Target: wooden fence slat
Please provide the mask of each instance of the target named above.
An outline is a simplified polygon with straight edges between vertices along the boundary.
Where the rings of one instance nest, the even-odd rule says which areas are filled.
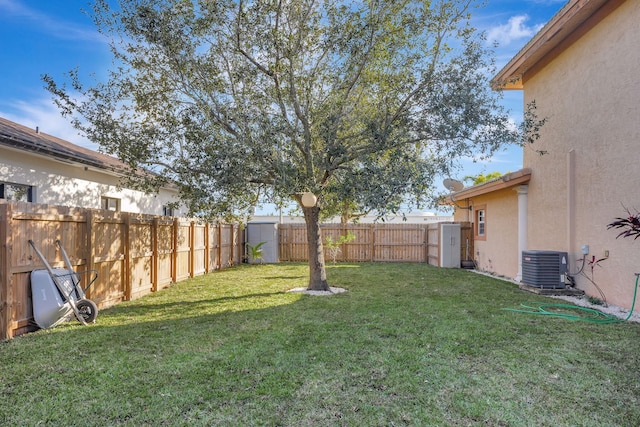
[[[130,277],[127,281],[131,284],[128,293],[130,299],[136,299],[153,292],[154,286],[154,274],[153,270],[154,258],[154,244],[153,229],[156,222],[153,218],[148,215],[138,214],[130,214],[129,241],[129,255],[130,265],[128,270]]]
[[[428,238],[427,239],[427,245],[429,254],[428,261],[429,265],[439,265],[440,260],[439,257],[439,252],[440,228],[439,224],[429,224],[427,227]]]
[[[189,270],[188,274],[190,278],[195,276],[195,223],[191,222],[189,226],[188,238],[189,242]]]
[[[94,218],[94,214],[92,210],[88,210],[86,214],[86,247],[85,252],[87,263],[87,271],[95,271],[95,262],[93,257],[95,244],[95,235],[93,226]],[[92,299],[92,290],[93,289],[89,288],[86,294],[87,298]]]
[[[376,246],[375,248],[376,239],[375,226],[373,225],[371,226],[370,239],[370,249],[371,259],[372,261],[376,259]]]
[[[461,260],[468,260],[470,261],[475,259],[474,254],[473,226],[471,222],[461,222],[461,240],[460,238],[461,246]],[[470,246],[467,248],[467,244]]]
[[[131,223],[131,215],[125,212],[123,215],[125,225],[123,235],[124,243],[123,247],[124,251],[124,261],[123,265],[124,269],[124,300],[126,301],[131,300],[132,287],[131,284],[131,270],[132,266],[131,257],[131,245],[130,232],[132,224]]]
[[[204,256],[204,270],[205,274],[209,272],[210,270],[210,224],[206,222],[204,232],[204,237],[205,241],[204,243],[205,247]]]
[[[0,248],[0,339],[7,339],[13,337],[12,312],[12,307],[13,297],[11,292],[12,286],[11,259],[11,253],[10,249],[12,236],[11,231],[12,226],[11,221],[11,205],[3,203],[0,207],[0,242],[2,246]]]
[[[159,254],[158,245],[158,234],[159,222],[158,218],[154,218],[151,231],[152,235],[152,266],[151,264],[152,272],[151,271],[152,279],[152,292],[157,292],[159,284],[158,277],[158,258]]]
[[[157,284],[158,288],[173,282],[174,249],[174,220],[168,221],[163,218],[158,220],[157,241],[158,248],[156,260],[157,266]]]
[[[180,222],[178,218],[175,218],[173,225],[173,242],[172,246],[173,250],[172,254],[171,275],[173,282],[177,282],[177,273],[178,251],[178,236],[179,226]]]

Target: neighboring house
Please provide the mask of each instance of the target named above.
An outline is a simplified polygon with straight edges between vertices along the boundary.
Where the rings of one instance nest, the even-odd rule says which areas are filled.
[[[119,187],[120,180],[124,175],[125,165],[117,159],[73,144],[42,132],[37,128],[31,129],[0,117],[0,199],[76,207],[103,209],[126,212],[174,216],[180,216],[180,210],[171,208],[173,202],[178,202],[178,191],[171,188],[162,188],[158,194],[151,194]]]
[[[414,212],[403,214],[385,216],[383,220],[378,218],[374,215],[369,215],[359,218],[358,223],[363,224],[373,223],[388,224],[428,224],[442,222],[448,222],[453,221],[453,215],[437,215],[431,212]],[[249,222],[276,223],[286,224],[293,223],[305,223],[304,217],[300,216],[284,215],[282,217],[273,215],[253,215]],[[340,218],[336,217],[332,219],[323,223],[340,223]]]
[[[632,302],[635,273],[640,271],[640,240],[616,239],[618,232],[605,227],[616,218],[627,216],[623,206],[634,212],[640,208],[640,33],[637,28],[640,18],[640,0],[570,0],[494,78],[494,86],[509,90],[524,90],[524,105],[536,100],[538,116],[549,118],[541,131],[541,138],[531,146],[524,148],[522,175],[513,186],[507,177],[457,192],[453,196],[459,205],[473,204],[473,210],[456,209],[455,218],[462,221],[469,215],[476,228],[483,227],[484,234],[476,233],[475,252],[478,268],[516,279],[521,278],[521,250],[568,251],[570,273],[577,273],[581,265],[583,245],[589,245],[587,259],[604,259],[593,269],[593,280],[601,288],[609,303],[629,308]],[[598,298],[600,292],[582,275],[577,275],[577,287]],[[584,271],[589,277],[592,271],[587,263]]]

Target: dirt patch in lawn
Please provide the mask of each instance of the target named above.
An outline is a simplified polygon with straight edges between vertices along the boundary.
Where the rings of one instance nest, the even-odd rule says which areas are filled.
[[[286,292],[296,292],[303,293],[308,295],[321,296],[329,296],[337,294],[346,292],[347,290],[343,288],[335,287],[330,287],[330,290],[326,291],[321,291],[309,290],[303,287],[295,288]]]

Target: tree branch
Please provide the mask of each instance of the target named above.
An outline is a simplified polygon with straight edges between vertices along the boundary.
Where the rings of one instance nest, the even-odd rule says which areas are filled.
[[[236,24],[236,48],[240,54],[244,56],[248,60],[258,69],[262,72],[268,76],[273,77],[273,73],[261,64],[256,60],[247,52],[242,48],[241,43],[241,19],[243,15],[243,0],[239,0],[238,5],[238,10]]]

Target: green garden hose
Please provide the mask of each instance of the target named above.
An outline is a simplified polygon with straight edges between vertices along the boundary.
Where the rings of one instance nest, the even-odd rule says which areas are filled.
[[[633,313],[636,301],[638,288],[638,282],[640,278],[640,273],[635,273],[636,277],[635,286],[632,304],[629,314],[625,319],[621,319],[613,315],[604,313],[597,310],[570,304],[543,303],[531,302],[525,302],[521,303],[522,309],[514,309],[506,308],[502,310],[530,314],[545,315],[563,318],[569,320],[585,321],[600,324],[607,324],[624,322],[630,319]],[[588,313],[588,316],[556,311],[557,310],[576,310],[583,313]]]

